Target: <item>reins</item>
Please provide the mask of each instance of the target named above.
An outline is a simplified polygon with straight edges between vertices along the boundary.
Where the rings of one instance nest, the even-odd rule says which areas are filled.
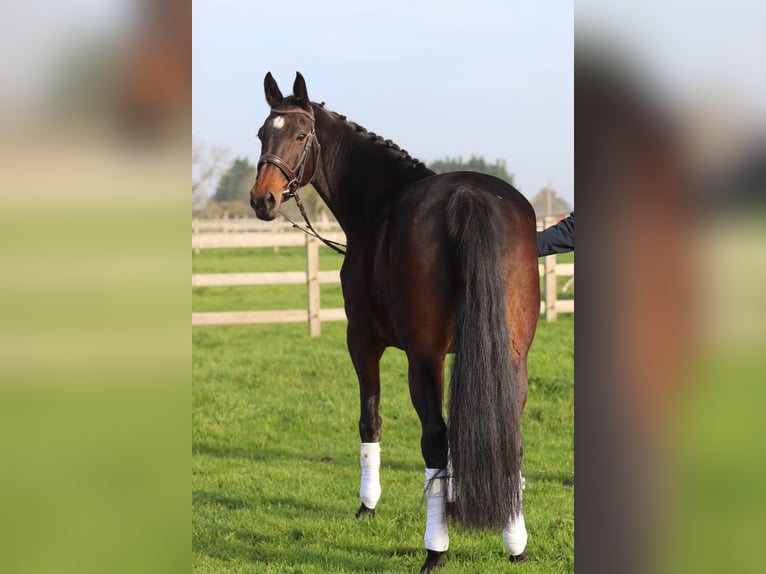
[[[284,201],[294,198],[307,227],[303,227],[292,220],[280,210],[280,214],[297,229],[318,239],[339,254],[345,255],[346,246],[323,237],[315,230],[311,223],[298,193],[299,188],[312,182],[317,171],[321,150],[321,146],[316,135],[315,126],[315,119],[313,113],[302,109],[278,110],[271,109],[272,113],[279,114],[295,113],[304,115],[310,119],[312,123],[311,130],[307,136],[307,140],[295,171],[283,160],[275,154],[267,153],[262,155],[257,164],[258,170],[265,163],[271,163],[280,169],[288,180],[287,190],[284,196]],[[302,183],[305,166],[308,155],[313,148],[317,149],[314,155],[314,162],[311,176],[307,182]]]
[[[305,209],[296,189],[294,192],[290,192],[287,198],[293,197],[308,228],[305,228],[295,222],[280,210],[280,215],[281,215],[296,228],[308,235],[315,237],[336,252],[342,255],[346,254],[346,246],[340,243],[328,239],[322,236],[314,229],[307,216]]]

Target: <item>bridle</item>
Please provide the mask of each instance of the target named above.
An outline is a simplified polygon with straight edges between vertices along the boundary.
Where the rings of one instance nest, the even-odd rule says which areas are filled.
[[[301,109],[275,110],[272,107],[271,112],[278,115],[287,114],[301,114],[311,119],[311,130],[307,135],[304,147],[295,169],[291,168],[285,161],[276,154],[266,153],[261,156],[257,165],[258,173],[263,164],[269,163],[279,168],[288,180],[287,191],[283,194],[285,202],[293,197],[308,228],[302,227],[280,211],[280,214],[296,228],[307,234],[315,237],[339,254],[344,254],[346,246],[323,237],[315,230],[310,222],[298,192],[299,188],[312,182],[317,172],[321,150],[321,146],[316,135],[316,124],[313,110],[309,111]],[[312,150],[317,150],[314,152],[312,173],[308,181],[302,183],[307,159]]]
[[[286,200],[296,196],[297,189],[302,186],[311,183],[317,171],[319,155],[321,151],[321,145],[316,137],[315,124],[315,119],[312,112],[301,109],[275,110],[271,109],[272,114],[300,114],[308,117],[311,121],[311,130],[307,135],[303,150],[295,169],[293,169],[281,158],[277,154],[267,153],[263,154],[258,161],[257,168],[260,171],[261,166],[266,163],[272,164],[279,168],[288,180],[287,193],[284,194]],[[302,183],[305,166],[308,156],[312,149],[317,149],[314,153],[314,161],[312,173],[308,181]]]

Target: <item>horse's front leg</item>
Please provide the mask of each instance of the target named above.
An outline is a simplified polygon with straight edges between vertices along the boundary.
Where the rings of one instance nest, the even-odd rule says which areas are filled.
[[[379,413],[380,389],[379,362],[385,346],[352,328],[349,323],[348,335],[348,347],[358,378],[360,393],[360,408],[359,431],[361,441],[360,452],[361,477],[359,494],[361,503],[355,517],[369,516],[374,517],[376,506],[382,492],[379,479],[380,456],[381,421]]]

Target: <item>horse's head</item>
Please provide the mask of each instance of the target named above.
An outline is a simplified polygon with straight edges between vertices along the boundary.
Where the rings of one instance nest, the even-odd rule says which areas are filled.
[[[316,139],[314,113],[308,97],[304,79],[300,73],[296,73],[292,96],[284,97],[270,72],[264,78],[265,95],[271,111],[265,122],[258,132],[258,136],[262,143],[261,156],[258,163],[258,173],[256,181],[250,193],[251,197],[250,202],[258,218],[265,220],[273,220],[277,215],[281,202],[291,197],[298,188],[310,182],[316,169],[319,145]]]

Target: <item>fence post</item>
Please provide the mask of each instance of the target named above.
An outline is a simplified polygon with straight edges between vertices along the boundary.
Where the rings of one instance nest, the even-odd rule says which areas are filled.
[[[199,220],[196,218],[192,218],[192,237],[195,238],[195,237],[199,238]],[[198,243],[194,250],[195,255],[200,255],[200,251]]]
[[[307,269],[308,316],[309,330],[310,337],[315,337],[319,336],[321,332],[320,313],[320,294],[319,271],[319,258],[318,241],[314,236],[306,235]]]
[[[545,295],[546,317],[546,321],[555,321],[557,318],[556,301],[557,303],[557,287],[556,264],[556,254],[545,256],[544,261],[545,287]]]
[[[544,257],[545,293],[546,321],[557,321],[557,287],[556,264],[556,254]],[[549,227],[555,223],[555,218],[550,217],[546,217],[544,221],[543,228]]]
[[[282,228],[281,224],[275,226],[273,232],[276,233],[281,233]],[[274,253],[278,253],[280,249],[278,245],[274,245],[273,247],[273,251]]]

